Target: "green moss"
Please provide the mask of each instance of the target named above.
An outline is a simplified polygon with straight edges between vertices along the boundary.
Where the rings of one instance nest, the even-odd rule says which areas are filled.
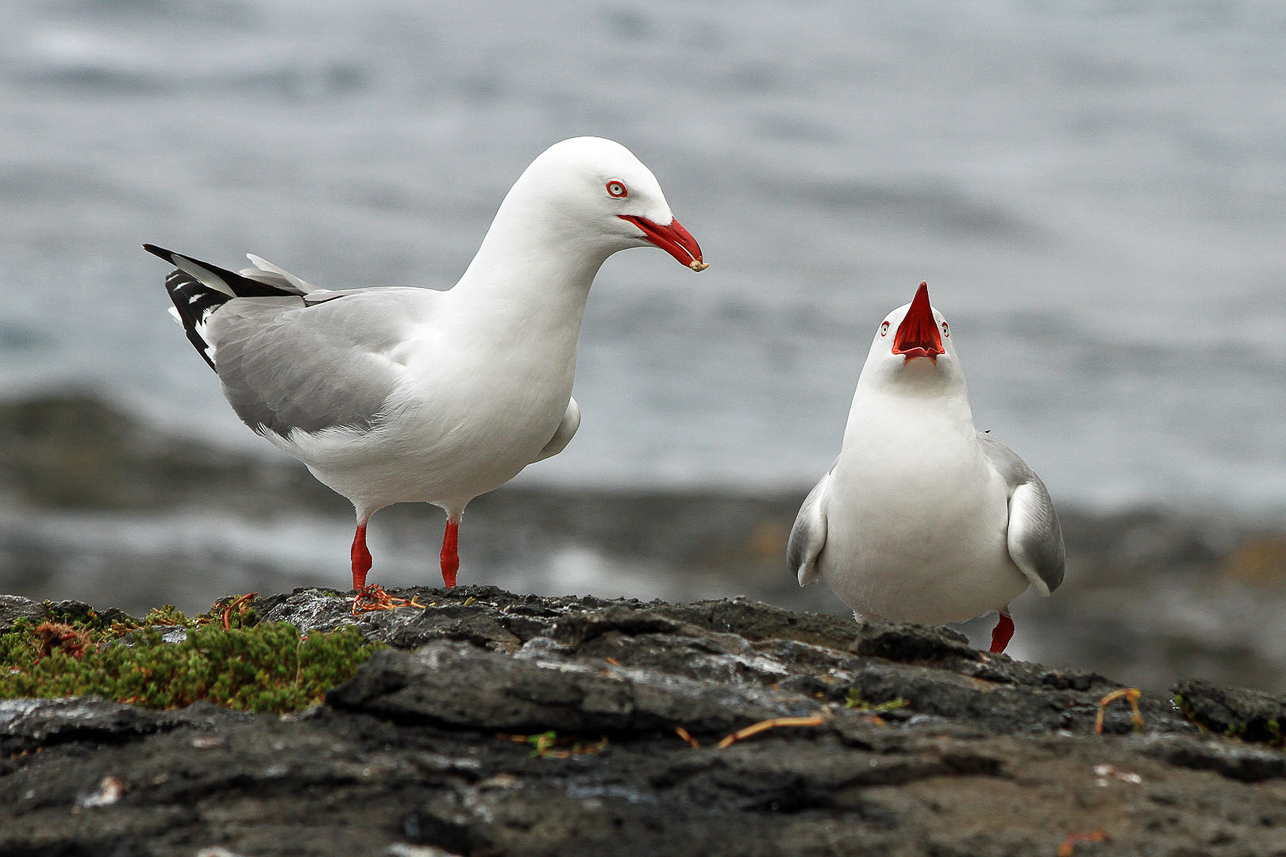
[[[38,647],[34,624],[26,619],[17,619],[10,630],[0,635],[0,664],[5,672],[9,672],[24,662],[31,663],[37,657]]]
[[[226,598],[204,617],[191,619],[171,607],[151,612],[143,620],[116,622],[106,627],[95,615],[74,623],[34,623],[21,619],[0,636],[0,698],[94,696],[154,708],[177,708],[203,699],[239,710],[285,712],[318,703],[325,691],[346,681],[378,646],[370,643],[351,625],[329,634],[313,632],[302,638],[295,626],[288,623],[247,624],[254,616],[241,604]],[[183,627],[187,637],[180,642],[164,643],[161,629]],[[237,604],[228,614],[229,630],[223,627],[228,604]],[[131,634],[133,645],[116,639]]]

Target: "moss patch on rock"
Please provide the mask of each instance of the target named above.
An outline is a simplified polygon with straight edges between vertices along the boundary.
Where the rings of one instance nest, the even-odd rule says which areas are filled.
[[[300,633],[296,625],[286,622],[257,623],[242,599],[224,599],[202,617],[190,618],[170,606],[153,611],[142,619],[114,617],[110,622],[92,611],[80,616],[52,616],[47,622],[19,619],[0,635],[0,698],[94,696],[156,709],[180,708],[202,700],[239,710],[284,713],[319,703],[326,691],[347,681],[380,645],[368,642],[352,625],[329,633]]]

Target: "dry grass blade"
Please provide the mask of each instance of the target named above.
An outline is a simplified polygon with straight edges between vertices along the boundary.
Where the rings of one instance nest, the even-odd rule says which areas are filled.
[[[1100,735],[1103,733],[1105,712],[1106,706],[1117,699],[1123,698],[1127,699],[1132,708],[1132,715],[1135,731],[1141,731],[1144,727],[1144,723],[1138,703],[1142,692],[1137,688],[1122,688],[1105,695],[1100,701],[1095,722],[1095,732]]]
[[[427,605],[420,604],[416,597],[407,599],[390,596],[382,587],[376,584],[369,584],[358,591],[354,599],[351,614],[355,616],[368,612],[397,609],[403,607],[412,607],[420,609],[427,609]]]
[[[684,728],[678,725],[675,729],[675,733],[684,741],[694,749],[699,749],[700,745],[697,739],[696,739]]]
[[[720,741],[717,747],[721,749],[725,748],[736,742],[768,730],[785,727],[804,727],[819,726],[826,722],[826,718],[823,714],[806,717],[786,717],[770,719],[753,724],[727,736]]]

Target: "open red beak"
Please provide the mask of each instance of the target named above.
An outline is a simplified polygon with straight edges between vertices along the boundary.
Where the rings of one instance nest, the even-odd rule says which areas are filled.
[[[649,241],[695,271],[702,271],[709,266],[703,261],[700,247],[692,236],[675,218],[667,225],[663,226],[641,217],[630,215],[617,215],[637,226],[644,234]]]
[[[927,290],[927,283],[921,283],[909,308],[896,333],[892,353],[905,355],[906,361],[918,357],[927,357],[935,362],[937,355],[945,353],[938,327],[931,308]]]

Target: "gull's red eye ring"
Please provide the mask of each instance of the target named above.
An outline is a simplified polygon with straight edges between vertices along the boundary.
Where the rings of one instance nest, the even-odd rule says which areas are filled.
[[[944,337],[949,337],[949,328],[948,323],[944,321],[941,324],[941,329]]]
[[[620,199],[628,196],[628,190],[623,182],[617,180],[613,180],[606,183],[606,189],[609,195],[613,198]]]
[[[885,336],[889,329],[890,325],[888,321],[882,323],[880,330],[880,335]]]

